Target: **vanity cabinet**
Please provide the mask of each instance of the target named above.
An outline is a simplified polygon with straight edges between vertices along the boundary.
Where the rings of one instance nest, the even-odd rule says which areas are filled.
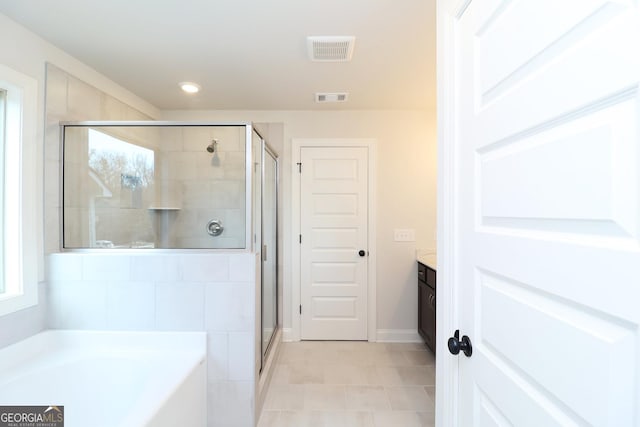
[[[418,265],[418,331],[424,340],[428,348],[435,354],[436,342],[436,271],[433,269],[419,262]]]

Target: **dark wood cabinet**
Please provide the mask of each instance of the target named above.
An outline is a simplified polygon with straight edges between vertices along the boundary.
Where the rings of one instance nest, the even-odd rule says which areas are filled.
[[[435,354],[436,342],[436,271],[421,263],[418,263],[418,331],[431,351]]]

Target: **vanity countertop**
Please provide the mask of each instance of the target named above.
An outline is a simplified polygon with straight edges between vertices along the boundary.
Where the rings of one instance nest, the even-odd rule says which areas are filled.
[[[435,250],[416,250],[416,255],[417,261],[437,271],[437,255]]]

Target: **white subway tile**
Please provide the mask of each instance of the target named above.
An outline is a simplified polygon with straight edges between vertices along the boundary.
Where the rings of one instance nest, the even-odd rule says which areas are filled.
[[[138,254],[131,257],[131,280],[138,281],[163,281],[165,282],[179,280],[179,257],[175,255]]]
[[[49,255],[46,258],[46,263],[47,267],[46,272],[46,279],[52,281],[77,280],[82,279],[82,255],[70,253],[58,253]]]
[[[103,93],[95,88],[74,77],[68,77],[67,96],[67,112],[69,120],[99,120],[100,118],[102,97]]]
[[[88,280],[129,280],[130,276],[130,257],[125,255],[107,254],[83,254],[83,279]]]
[[[228,255],[208,254],[186,255],[181,256],[181,268],[184,280],[189,281],[208,282],[227,281],[229,277],[229,260]]]
[[[254,322],[255,317],[254,308],[255,293],[253,284],[249,283],[215,283],[206,285],[205,298],[205,326],[208,331],[251,331],[255,327]]]
[[[206,148],[212,141],[212,132],[211,127],[198,126],[183,127],[183,147],[184,151],[189,151],[199,153],[206,153]]]
[[[45,160],[44,173],[44,188],[45,206],[50,207],[58,207],[61,205],[60,200],[60,164],[59,160],[50,160]]]
[[[197,172],[196,165],[198,156],[203,156],[206,154],[205,150],[208,143],[200,149],[205,153],[174,152],[172,156],[169,158],[168,165],[169,176],[173,179],[184,180],[195,180],[197,177]],[[202,181],[196,184],[202,185]]]
[[[203,283],[198,283],[172,282],[174,283],[156,283],[156,313],[155,326],[157,330],[202,330],[204,326],[204,304],[205,296]]]
[[[126,106],[128,107],[125,111],[125,116],[124,120],[135,121],[142,121],[151,120],[152,118],[144,113],[141,112],[131,107]]]
[[[60,208],[52,207],[45,207],[45,217],[44,221],[45,225],[44,235],[45,243],[45,254],[49,254],[58,253],[60,250]]]
[[[108,284],[107,293],[107,325],[110,329],[121,330],[152,330],[154,325],[155,303],[155,287],[153,283],[149,282],[117,282]]]
[[[49,327],[55,329],[105,329],[107,325],[107,282],[96,282],[89,283],[83,282],[57,282],[51,283],[48,292],[48,311]]]
[[[222,152],[237,151],[244,151],[245,133],[245,128],[242,126],[227,127],[210,127],[210,137],[219,139],[218,150]]]
[[[246,230],[245,224],[246,218],[244,209],[226,209],[225,211],[226,215],[225,232],[224,234],[228,237],[241,238],[241,242],[245,235]]]
[[[229,280],[233,282],[250,282],[255,280],[255,273],[256,255],[254,254],[249,253],[245,254],[237,254],[229,255]]]
[[[198,156],[196,162],[197,179],[202,180],[207,179],[223,179],[225,175],[225,171],[227,166],[225,161],[226,153],[216,152],[215,154],[207,156]]]
[[[104,96],[101,102],[101,120],[126,120],[126,111],[129,107],[122,102],[110,96]]]
[[[254,411],[254,386],[253,382],[222,382],[218,383],[209,383],[208,398],[208,427],[241,427],[253,425]]]
[[[47,115],[53,115],[62,116],[66,114],[67,102],[67,74],[60,69],[47,63],[46,70],[46,85]]]
[[[51,254],[59,252],[60,248],[59,243],[60,239],[58,229],[59,229],[57,225],[51,232],[45,231],[45,254]]]
[[[208,380],[211,382],[228,380],[228,334],[223,332],[218,333],[210,332],[208,334]]]
[[[252,381],[254,377],[254,340],[255,336],[253,333],[245,332],[238,333],[236,332],[230,332],[228,338],[229,380],[236,381]]]
[[[183,151],[183,127],[164,127],[160,129],[160,137],[161,141],[159,145],[159,149],[163,152],[174,151]]]

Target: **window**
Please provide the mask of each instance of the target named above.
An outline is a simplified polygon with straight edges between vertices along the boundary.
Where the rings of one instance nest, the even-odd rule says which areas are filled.
[[[0,272],[0,316],[37,304],[37,232],[38,226],[36,211],[37,172],[36,167],[36,132],[37,81],[30,77],[0,64]]]

